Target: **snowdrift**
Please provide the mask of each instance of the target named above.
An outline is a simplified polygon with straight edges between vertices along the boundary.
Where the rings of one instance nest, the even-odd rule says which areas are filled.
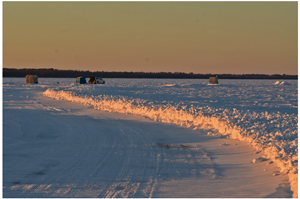
[[[290,85],[292,84],[282,81],[283,82],[277,81],[273,84],[276,85]]]
[[[228,109],[215,109],[208,106],[204,107],[190,106],[191,107],[168,104],[156,104],[148,100],[121,96],[103,95],[82,95],[75,92],[56,89],[47,89],[42,95],[58,100],[64,100],[79,103],[93,107],[98,110],[102,110],[106,111],[137,115],[149,118],[155,121],[176,124],[184,127],[196,129],[206,129],[208,134],[219,136],[224,136],[230,139],[236,139],[249,142],[257,150],[262,150],[268,158],[274,162],[281,168],[281,172],[288,174],[292,190],[294,193],[294,197],[298,197],[298,116],[293,114],[289,114],[261,112],[253,112],[234,109],[232,111]],[[171,87],[176,86],[172,84],[164,86]]]

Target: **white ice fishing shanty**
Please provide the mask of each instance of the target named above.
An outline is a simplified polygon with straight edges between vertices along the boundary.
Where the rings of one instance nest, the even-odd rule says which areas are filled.
[[[209,77],[209,84],[218,84],[218,77],[217,76],[215,77]]]
[[[32,83],[30,84],[38,83],[38,76],[36,75],[26,75],[26,83]]]

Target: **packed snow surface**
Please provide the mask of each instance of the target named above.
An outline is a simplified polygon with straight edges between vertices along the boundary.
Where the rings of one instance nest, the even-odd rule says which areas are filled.
[[[40,78],[38,85],[26,85],[25,89],[36,87],[44,88],[43,95],[53,99],[70,101],[94,107],[94,109],[140,116],[160,122],[175,124],[195,130],[205,130],[206,134],[231,139],[235,139],[248,142],[259,152],[263,152],[266,156],[252,159],[252,163],[262,162],[266,158],[277,164],[281,168],[280,172],[288,175],[294,197],[297,197],[298,167],[298,91],[296,80],[277,81],[273,80],[219,80],[219,85],[209,85],[207,80],[165,79],[106,79],[106,85],[75,84],[75,79],[54,79]],[[11,78],[3,80],[3,89],[23,84],[24,79]],[[177,148],[177,145],[162,145],[161,147]],[[214,170],[207,169],[205,172],[215,175]]]

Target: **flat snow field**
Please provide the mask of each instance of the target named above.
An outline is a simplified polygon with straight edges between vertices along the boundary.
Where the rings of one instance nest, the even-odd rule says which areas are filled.
[[[207,85],[208,80],[162,80],[106,79],[106,85],[76,85],[74,79],[39,78],[39,84],[25,84],[25,78],[3,78],[3,197],[23,198],[60,197],[123,197],[191,198],[233,198],[292,197],[296,192],[292,184],[298,175],[296,167],[298,162],[297,119],[297,81],[259,81],[255,83],[224,80],[218,85]],[[281,89],[288,91],[281,95]],[[264,86],[268,91],[262,92]]]

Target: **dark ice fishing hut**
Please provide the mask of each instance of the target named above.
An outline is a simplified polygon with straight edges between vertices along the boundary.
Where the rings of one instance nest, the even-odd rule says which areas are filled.
[[[76,79],[76,84],[86,84],[86,78],[82,76],[78,77]]]
[[[33,84],[38,83],[38,76],[36,75],[26,75],[26,83],[30,83]]]
[[[217,76],[215,77],[209,77],[209,84],[218,84],[218,77]]]

